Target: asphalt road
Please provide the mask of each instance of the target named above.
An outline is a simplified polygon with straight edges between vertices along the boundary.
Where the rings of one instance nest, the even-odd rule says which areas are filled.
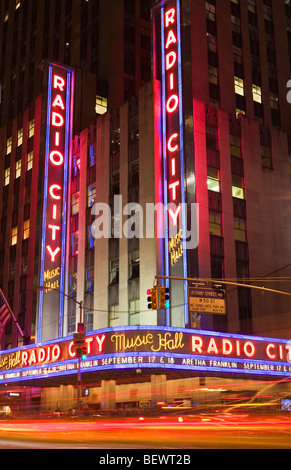
[[[14,420],[0,421],[0,449],[66,449],[70,448],[79,449],[236,449],[291,449],[291,417],[246,417],[225,416],[205,417],[174,418],[130,418],[119,420],[113,419],[89,420]]]

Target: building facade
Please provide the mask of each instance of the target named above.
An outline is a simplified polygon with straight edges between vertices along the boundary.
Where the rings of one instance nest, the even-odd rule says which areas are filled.
[[[142,328],[170,328],[173,335],[197,330],[222,335],[245,335],[245,342],[252,342],[252,338],[290,338],[289,281],[290,277],[289,210],[291,137],[290,132],[290,105],[287,100],[287,83],[290,77],[290,34],[291,8],[289,2],[253,0],[194,1],[170,0],[157,3],[151,11],[151,2],[100,2],[89,2],[43,2],[36,11],[30,2],[7,2],[2,6],[0,35],[13,49],[11,67],[5,57],[6,47],[2,46],[1,77],[2,84],[0,170],[3,183],[0,189],[1,250],[0,255],[0,285],[31,344],[71,338],[81,321],[89,339],[92,332]],[[49,85],[48,65],[74,72],[74,99],[71,106],[72,136],[68,153],[66,223],[63,228],[64,268],[63,284],[59,283],[57,268],[42,268],[45,167]],[[95,384],[93,404],[108,407],[118,403],[194,398],[206,382],[215,386],[237,377],[242,378],[242,390],[260,387],[249,382],[244,375],[233,375],[233,366],[196,365],[188,369],[181,367],[149,369],[140,364],[127,370],[126,380],[133,380],[142,370],[140,384],[134,390],[135,399],[121,398],[131,393],[132,385],[124,385],[124,376],[117,377],[111,361],[108,374],[97,380],[98,366],[87,365],[87,381]],[[189,286],[213,291],[223,289],[226,309],[223,315],[190,309]],[[156,274],[163,276],[158,281],[170,288],[170,308],[148,310],[147,290],[154,286]],[[58,376],[56,384],[66,388],[45,391],[41,407],[45,410],[68,394],[75,399],[70,373]],[[2,349],[6,351],[24,345],[12,322],[6,328]],[[154,233],[147,232],[151,227],[146,208],[155,204],[172,204],[165,213],[154,214]],[[59,289],[67,296],[57,295],[63,309],[40,306],[46,297]],[[20,51],[20,34],[31,37],[30,47]],[[188,393],[170,393],[172,378],[174,387],[189,387]],[[181,242],[187,232],[193,237],[191,248]],[[60,93],[54,102],[64,112],[66,107]],[[113,402],[102,402],[103,393],[114,396]],[[45,25],[47,33],[40,41],[40,24]],[[30,50],[30,76],[26,68]],[[255,354],[246,349],[246,356],[256,358]],[[58,231],[50,228],[54,242]],[[37,286],[47,287],[51,292],[40,291]],[[59,35],[51,35],[53,23]],[[286,357],[282,367],[289,367]]]

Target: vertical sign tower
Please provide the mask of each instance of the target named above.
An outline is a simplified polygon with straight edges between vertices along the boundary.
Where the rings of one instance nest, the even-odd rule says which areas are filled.
[[[197,264],[189,256],[193,257],[193,249],[188,253],[186,249],[186,240],[189,234],[188,228],[191,203],[195,201],[194,154],[191,76],[191,52],[187,52],[186,47],[191,50],[190,43],[190,20],[189,3],[182,0],[164,0],[154,7],[154,78],[160,81],[161,85],[160,93],[161,143],[161,161],[163,180],[163,202],[167,209],[164,216],[164,234],[165,238],[164,255],[164,276],[170,276],[187,278],[190,272],[189,267]],[[189,324],[188,307],[187,280],[183,282],[171,280],[166,282],[166,286],[170,287],[171,297],[170,308],[166,308],[165,324],[169,326],[184,326]],[[185,50],[181,47],[185,40]]]
[[[43,123],[41,128],[45,130],[43,171],[43,189],[42,222],[39,285],[47,288],[47,290],[39,292],[37,326],[37,341],[43,341],[63,336],[64,296],[60,293],[65,291],[67,247],[67,218],[69,175],[72,135],[72,118],[74,87],[74,74],[72,70],[49,62],[47,71],[48,81],[46,111],[43,116]]]

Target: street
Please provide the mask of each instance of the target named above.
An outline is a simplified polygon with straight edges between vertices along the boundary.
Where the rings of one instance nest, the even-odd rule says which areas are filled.
[[[30,449],[64,449],[68,448],[83,449],[202,449],[291,449],[291,418],[284,416],[280,417],[272,416],[219,415],[217,416],[197,416],[145,418],[141,416],[136,418],[117,419],[65,420],[58,419],[42,420],[6,420],[0,422],[0,448],[5,449],[25,448]]]

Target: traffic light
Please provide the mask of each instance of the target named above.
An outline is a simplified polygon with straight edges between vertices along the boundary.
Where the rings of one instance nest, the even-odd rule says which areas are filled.
[[[147,295],[148,295],[147,299],[148,303],[148,309],[151,309],[156,310],[158,307],[158,296],[157,287],[153,287],[155,288],[149,289],[147,291]]]
[[[87,356],[87,349],[85,345],[83,345],[78,347],[77,347],[76,351],[77,355],[77,357],[83,359],[81,360],[85,360]]]
[[[160,303],[159,307],[162,309],[169,308],[169,299],[170,297],[169,292],[170,292],[169,288],[163,287],[165,286],[160,286]]]
[[[87,355],[87,350],[86,346],[82,346],[81,349],[81,359],[84,360],[86,359]]]

